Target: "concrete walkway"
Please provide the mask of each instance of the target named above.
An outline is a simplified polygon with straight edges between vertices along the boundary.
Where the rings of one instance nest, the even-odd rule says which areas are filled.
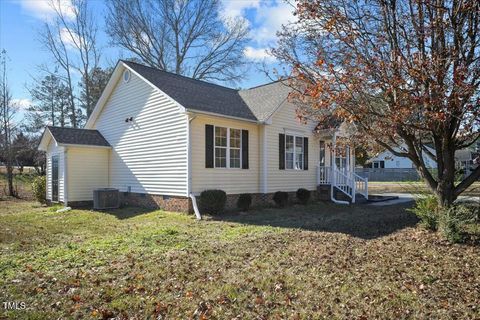
[[[375,206],[386,206],[399,204],[404,203],[412,202],[416,199],[415,198],[413,194],[403,193],[382,193],[381,196],[390,196],[399,197],[391,200],[375,202],[368,203],[368,205]]]
[[[422,195],[420,194],[402,193],[382,193],[378,195],[387,196],[392,196],[399,197],[396,199],[392,199],[392,200],[376,202],[368,203],[368,205],[377,206],[386,206],[404,203],[413,202],[418,198],[422,197]],[[476,202],[480,204],[480,197],[478,196],[459,196],[458,200],[456,201],[461,202]]]

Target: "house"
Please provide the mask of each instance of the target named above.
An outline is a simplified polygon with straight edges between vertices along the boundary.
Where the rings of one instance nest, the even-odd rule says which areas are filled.
[[[238,194],[252,193],[255,205],[270,201],[275,191],[295,192],[299,187],[315,191],[319,185],[335,185],[335,190],[325,190],[334,201],[345,202],[336,198],[336,194],[343,193],[351,201],[355,201],[356,190],[366,195],[365,181],[353,174],[354,162],[353,147],[336,158],[335,138],[342,135],[341,130],[334,128],[321,129],[316,122],[299,123],[296,119],[296,107],[286,99],[290,89],[281,82],[274,82],[245,90],[238,90],[170,73],[129,61],[119,61],[102,95],[83,129],[47,127],[42,137],[39,148],[47,153],[47,200],[72,205],[81,205],[92,201],[94,189],[108,187],[120,189],[122,202],[161,208],[174,211],[190,211],[196,196],[206,189],[222,189],[228,194],[227,206],[234,207]],[[341,168],[334,166],[338,162]]]
[[[366,167],[371,168],[377,169],[381,168],[392,169],[396,168],[401,169],[414,169],[415,167],[413,163],[409,158],[396,156],[387,149],[376,156],[372,158],[367,161]],[[436,168],[436,162],[430,157],[425,153],[423,155],[423,159],[427,168]],[[427,147],[431,153],[435,154],[435,150],[431,148]]]

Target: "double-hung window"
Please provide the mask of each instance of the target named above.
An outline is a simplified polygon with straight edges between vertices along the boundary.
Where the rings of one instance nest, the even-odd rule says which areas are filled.
[[[214,131],[215,135],[214,139],[215,143],[215,168],[241,168],[241,142],[242,137],[241,130],[239,129],[220,127],[215,126],[215,130]]]
[[[303,170],[304,166],[304,138],[299,136],[287,135],[285,137],[285,159],[286,169]]]

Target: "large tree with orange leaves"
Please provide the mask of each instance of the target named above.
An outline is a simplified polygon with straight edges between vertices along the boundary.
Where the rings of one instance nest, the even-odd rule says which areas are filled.
[[[472,0],[304,0],[295,4],[298,21],[283,28],[278,45],[272,52],[275,57],[291,66],[292,73],[289,83],[294,89],[290,98],[299,104],[302,116],[321,119],[323,115],[332,113],[341,118],[355,124],[361,136],[380,145],[398,156],[410,158],[425,181],[438,198],[440,206],[449,206],[468,187],[480,177],[480,166],[461,182],[455,181],[455,151],[470,146],[479,137],[480,34],[480,1]],[[424,162],[424,153],[434,159],[438,166],[438,174],[430,173]],[[433,147],[435,153],[431,152],[427,146]]]

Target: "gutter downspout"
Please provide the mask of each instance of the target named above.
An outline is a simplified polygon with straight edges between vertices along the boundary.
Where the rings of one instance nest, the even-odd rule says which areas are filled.
[[[191,193],[192,188],[191,183],[192,178],[191,175],[191,123],[196,117],[195,115],[191,116],[187,113],[187,121],[188,119],[187,126],[187,195],[191,200],[195,215],[197,220],[201,220],[201,215],[197,205],[196,198],[192,191]]]
[[[267,127],[264,123],[262,130],[262,172],[262,193],[266,195],[268,191],[268,183],[267,160],[268,156],[267,147],[267,136],[266,129],[267,131]]]

